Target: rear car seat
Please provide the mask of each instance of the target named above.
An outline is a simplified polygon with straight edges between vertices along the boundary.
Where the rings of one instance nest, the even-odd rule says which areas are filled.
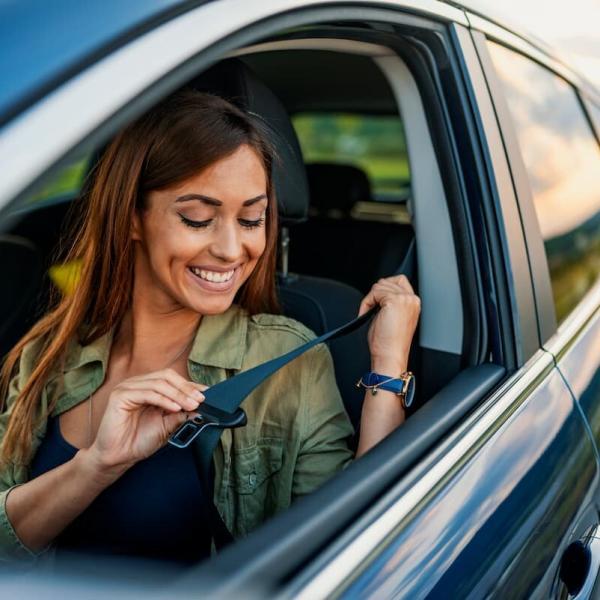
[[[290,269],[299,272],[310,272],[318,276],[339,279],[366,293],[379,278],[393,275],[405,256],[414,237],[413,227],[408,224],[361,220],[352,217],[351,212],[356,203],[373,201],[369,180],[365,172],[355,166],[329,163],[314,163],[306,165],[310,192],[310,219],[293,227],[289,255]]]

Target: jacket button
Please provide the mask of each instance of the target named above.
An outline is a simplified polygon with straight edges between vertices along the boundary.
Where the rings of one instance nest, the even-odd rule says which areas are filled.
[[[256,486],[257,478],[255,473],[251,473],[249,476],[249,485],[252,487]]]

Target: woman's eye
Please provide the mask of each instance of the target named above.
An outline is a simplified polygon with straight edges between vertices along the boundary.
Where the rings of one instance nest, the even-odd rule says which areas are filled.
[[[266,218],[262,217],[260,219],[254,220],[239,219],[239,223],[244,227],[249,228],[254,228],[259,227],[264,223],[265,219]]]
[[[178,214],[181,220],[185,225],[194,228],[205,228],[211,223],[212,219],[200,221],[193,220],[186,217],[183,214],[179,213]]]

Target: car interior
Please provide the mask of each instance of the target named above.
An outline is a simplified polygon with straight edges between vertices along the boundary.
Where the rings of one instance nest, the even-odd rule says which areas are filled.
[[[458,375],[489,360],[490,353],[480,306],[465,291],[469,281],[457,237],[446,166],[439,162],[444,133],[430,114],[436,104],[411,65],[398,51],[342,27],[321,27],[310,30],[293,30],[235,50],[186,82],[186,86],[222,95],[258,116],[272,133],[279,159],[274,172],[281,222],[278,285],[283,313],[303,323],[319,335],[356,317],[362,297],[378,279],[404,271],[422,300],[421,320],[414,340],[409,367],[416,375],[416,399],[406,425],[414,420],[418,446],[402,446],[413,458],[481,399],[490,381],[497,382],[503,373],[494,370],[485,385],[466,384]],[[66,190],[51,186],[22,201],[13,210],[11,228],[0,235],[3,276],[13,294],[0,296],[2,313],[9,316],[0,327],[0,356],[4,355],[35,321],[61,279],[56,277],[62,238],[69,219],[69,212],[103,148],[99,147],[71,168],[73,184]],[[403,132],[404,145],[398,157],[408,166],[408,175],[392,174],[387,189],[358,159],[353,162],[342,152],[319,157],[311,147],[306,122],[333,119],[357,122],[380,119]],[[366,326],[330,344],[338,385],[355,429],[359,426],[363,390],[355,388],[356,379],[370,368]],[[356,138],[344,139],[337,129],[336,147],[359,145]],[[453,389],[454,400],[436,398],[443,389]]]

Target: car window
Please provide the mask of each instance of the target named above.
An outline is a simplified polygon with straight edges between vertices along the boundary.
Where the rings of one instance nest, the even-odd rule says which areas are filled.
[[[489,47],[493,61],[502,84],[513,120],[532,192],[534,205],[544,242],[549,267],[557,319],[561,323],[597,280],[600,273],[600,148],[574,89],[563,79],[544,67],[521,55],[490,41]]]
[[[305,162],[330,162],[355,166],[365,171],[371,184],[373,200],[396,202],[406,200],[410,190],[410,173],[403,126],[399,116],[375,115],[367,115],[351,113],[298,113],[291,119],[298,135]]]

